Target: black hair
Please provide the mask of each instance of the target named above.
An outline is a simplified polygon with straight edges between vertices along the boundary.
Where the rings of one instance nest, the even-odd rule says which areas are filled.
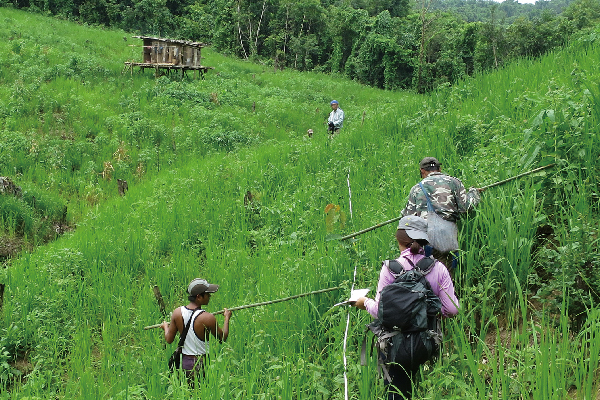
[[[191,302],[195,301],[198,295],[199,296],[205,296],[203,295],[207,292],[202,292],[204,293],[200,293],[196,295],[188,295],[188,300]]]
[[[400,244],[404,247],[409,248],[412,254],[416,254],[420,253],[421,249],[429,242],[423,239],[414,239],[410,238],[404,229],[398,229],[396,233],[396,238],[399,244]]]

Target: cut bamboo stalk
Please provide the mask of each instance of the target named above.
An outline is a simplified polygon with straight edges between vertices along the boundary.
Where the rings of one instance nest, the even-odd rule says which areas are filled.
[[[156,299],[160,309],[162,315],[163,313],[163,316],[166,312],[166,309],[164,301],[159,288],[156,284],[153,288],[154,295]]]

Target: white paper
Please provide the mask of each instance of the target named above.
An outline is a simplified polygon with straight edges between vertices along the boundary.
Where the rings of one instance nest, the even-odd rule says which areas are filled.
[[[359,298],[366,296],[370,289],[366,288],[368,289],[358,289],[351,291],[351,294],[349,299],[343,302],[338,303],[334,305],[334,307],[336,306],[355,303]]]

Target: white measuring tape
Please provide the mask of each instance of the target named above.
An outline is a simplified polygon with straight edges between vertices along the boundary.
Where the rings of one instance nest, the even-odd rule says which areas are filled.
[[[344,372],[345,392],[345,400],[348,400],[348,390],[347,367],[347,359],[346,355],[347,343],[348,334],[350,319],[350,306],[348,310],[345,334],[344,336],[343,351]],[[355,264],[353,282],[351,291],[355,290],[354,289],[354,285],[356,276],[357,264]]]
[[[346,358],[347,342],[350,319],[350,307],[348,310],[346,326],[343,345],[343,354],[344,372],[345,394],[345,400],[348,400],[348,390],[347,367],[347,356]],[[352,213],[351,190],[349,176],[349,172],[348,170],[347,181],[349,193],[349,197],[350,215],[352,220]],[[353,291],[356,279],[357,265],[355,262],[354,274],[353,277],[353,281],[351,291]]]

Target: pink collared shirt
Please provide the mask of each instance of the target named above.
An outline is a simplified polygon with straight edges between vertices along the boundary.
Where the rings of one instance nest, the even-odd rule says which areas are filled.
[[[451,317],[458,314],[459,302],[455,294],[453,283],[449,273],[445,266],[437,260],[429,273],[425,276],[430,285],[433,292],[439,297],[442,304],[441,312],[444,317]],[[377,291],[375,299],[366,299],[364,304],[368,312],[375,318],[377,318],[378,307],[381,292],[384,287],[394,282],[394,277],[388,267],[387,261],[385,261],[382,266],[379,279]],[[403,267],[407,271],[413,269],[412,265],[406,260],[408,259],[415,265],[424,257],[424,253],[416,254],[412,254],[409,249],[405,249],[397,260]]]

